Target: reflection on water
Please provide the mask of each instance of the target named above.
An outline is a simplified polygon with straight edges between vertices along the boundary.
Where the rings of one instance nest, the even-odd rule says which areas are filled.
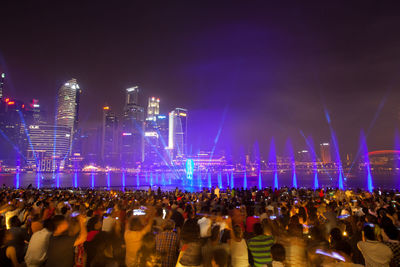
[[[197,190],[205,185],[209,187],[219,185],[223,188],[227,187],[228,183],[242,187],[258,187],[261,181],[263,186],[273,187],[277,183],[276,178],[279,182],[279,186],[292,186],[293,182],[293,174],[289,173],[279,173],[276,177],[274,173],[262,174],[260,178],[258,175],[253,176],[241,174],[235,174],[235,175],[223,173],[205,174],[195,174],[193,183],[186,183],[185,178],[181,178],[172,173],[148,174],[108,173],[61,173],[53,177],[53,174],[18,173],[16,174],[0,174],[0,184],[10,187],[26,187],[30,184],[35,187],[40,186],[41,188],[58,187],[108,188],[106,187],[118,189],[129,188],[147,188],[151,185],[155,187],[160,186],[163,188],[170,189],[177,187],[184,189],[193,185],[192,189]],[[318,183],[315,179],[315,174],[304,174],[298,173],[296,175],[297,187],[313,187],[317,185],[321,187],[331,186],[335,188],[338,184],[338,178],[335,174],[330,176],[323,174],[318,174]],[[389,189],[398,188],[398,177],[386,175],[378,176],[374,175],[374,186]],[[361,175],[358,177],[347,178],[344,182],[345,187],[356,188],[365,186],[365,176]],[[221,179],[222,175],[229,177],[231,179]],[[161,179],[152,179],[152,177],[157,177],[160,175]]]

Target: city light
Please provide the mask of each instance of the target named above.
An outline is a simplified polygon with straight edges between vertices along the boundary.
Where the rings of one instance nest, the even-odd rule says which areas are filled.
[[[14,101],[10,101],[9,100],[8,105],[14,105],[16,103]]]
[[[133,134],[131,133],[122,133],[123,136],[131,136]]]
[[[134,86],[136,87],[127,88],[126,91],[128,92],[132,92],[138,89],[138,86]]]
[[[103,110],[109,110],[111,108],[109,106],[105,106],[104,105]]]

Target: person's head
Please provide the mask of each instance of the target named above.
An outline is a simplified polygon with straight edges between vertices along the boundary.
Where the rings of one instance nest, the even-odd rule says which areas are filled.
[[[192,219],[188,219],[183,225],[181,233],[181,237],[182,241],[186,243],[195,242],[199,240],[200,236],[200,228],[196,220]]]
[[[228,254],[225,249],[215,249],[212,253],[212,267],[227,267],[228,265]]]
[[[52,232],[53,230],[54,232],[55,226],[54,228],[53,220],[51,219],[47,219],[43,221],[43,228],[46,228],[47,230]]]
[[[270,222],[266,219],[265,218],[262,222],[263,231],[265,234],[269,234],[269,236],[272,232],[272,228]]]
[[[141,222],[139,217],[135,216],[131,219],[129,226],[130,226],[130,230],[133,231],[138,231],[142,230],[143,226]]]
[[[21,226],[21,222],[17,216],[14,216],[9,219],[9,223],[10,227],[19,227]]]
[[[397,229],[394,225],[389,225],[385,227],[384,228],[383,230],[387,237],[391,240],[398,240],[399,235],[399,231]]]
[[[330,241],[331,243],[335,243],[341,241],[342,239],[342,234],[339,228],[333,228],[330,232]]]
[[[214,225],[211,230],[211,241],[218,241],[220,232],[220,225]]]
[[[166,231],[170,231],[174,230],[175,226],[175,222],[173,220],[169,219],[170,220],[166,220],[163,225],[163,230]]]
[[[54,232],[61,233],[62,233],[68,230],[69,226],[69,224],[65,217],[61,215],[55,215],[53,218]]]
[[[225,229],[222,234],[221,239],[221,243],[228,243],[229,239],[230,241],[231,236],[230,234],[230,230]]]
[[[363,228],[363,238],[366,240],[372,240],[372,241],[376,239],[375,237],[374,228],[368,225],[365,225]]]
[[[253,226],[254,234],[258,236],[258,235],[262,235],[264,232],[263,228],[261,224],[262,223],[255,223]]]
[[[102,222],[101,217],[96,215],[97,216],[93,216],[95,217],[90,218],[87,224],[87,231],[97,231],[101,230],[102,226]]]
[[[237,225],[233,226],[233,232],[235,237],[239,239],[242,239],[243,237],[243,233],[242,229],[240,225]]]
[[[276,243],[271,247],[271,251],[272,259],[275,261],[283,262],[285,259],[285,254],[286,256],[285,249],[282,244]]]

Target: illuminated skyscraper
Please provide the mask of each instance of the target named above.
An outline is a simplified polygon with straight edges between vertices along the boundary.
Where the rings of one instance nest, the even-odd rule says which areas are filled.
[[[187,152],[187,109],[177,108],[169,113],[169,128],[168,145],[168,149],[172,151],[174,157],[180,157],[186,154]]]
[[[121,159],[124,166],[122,167],[134,167],[144,160],[144,138],[143,134],[144,130],[144,108],[139,105],[138,100],[139,88],[136,86],[126,89],[126,101],[121,126],[122,133],[121,140]]]
[[[159,115],[159,113],[160,99],[158,98],[152,97],[148,99],[147,117],[147,119],[152,119],[156,118],[157,115]]]
[[[3,98],[4,83],[5,81],[5,73],[1,73],[0,80],[0,100],[4,99]]]
[[[28,130],[30,139],[30,144],[27,151],[27,161],[28,165],[36,167],[37,171],[54,171],[62,169],[64,167],[65,161],[69,153],[70,139],[70,128],[65,126],[43,125],[30,125]]]
[[[101,150],[101,157],[103,162],[107,165],[112,165],[118,161],[118,123],[117,118],[114,112],[112,112],[110,106],[103,106],[103,122],[102,127]]]
[[[331,155],[330,144],[328,143],[321,143],[320,146],[321,159],[322,163],[326,164],[328,163],[332,163],[332,159]]]
[[[79,107],[80,98],[81,90],[78,84],[76,79],[72,79],[67,82],[59,89],[58,93],[56,115],[56,126],[62,126],[70,128],[70,154],[77,152],[75,148],[77,146],[73,143],[78,143],[80,138],[78,129]]]

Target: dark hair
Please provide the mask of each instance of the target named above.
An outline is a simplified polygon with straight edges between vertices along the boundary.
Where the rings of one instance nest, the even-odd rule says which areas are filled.
[[[257,235],[262,235],[264,233],[263,228],[261,224],[262,223],[255,223],[253,226],[254,234]]]
[[[97,215],[89,219],[89,221],[87,223],[87,229],[88,233],[90,231],[94,231],[95,229],[95,225],[101,220],[100,216]]]
[[[143,226],[139,218],[137,217],[133,217],[130,222],[129,226],[131,231],[138,231],[142,230]]]
[[[21,222],[17,216],[14,216],[9,219],[9,223],[11,227],[19,227],[21,226]]]
[[[228,242],[230,239],[230,230],[225,229],[222,234],[221,238],[220,242],[221,240],[221,243],[228,243]]]
[[[183,225],[181,233],[181,239],[186,243],[195,242],[199,240],[200,236],[200,228],[196,220],[192,219],[188,219]]]
[[[52,223],[53,221],[54,229],[55,229],[64,221],[66,220],[64,216],[62,215],[55,215],[53,218]]]
[[[47,229],[47,230],[52,232],[55,229],[54,224],[52,220],[53,219],[47,219],[43,221],[43,227]]]
[[[211,241],[217,241],[219,237],[220,231],[220,225],[214,225],[211,230],[211,238],[210,236]]]
[[[390,225],[387,226],[383,229],[386,234],[389,238],[389,239],[394,240],[398,240],[399,234],[399,230],[398,232],[397,228],[393,225],[388,226]]]
[[[364,235],[366,239],[371,240],[372,240],[372,241],[376,239],[375,237],[374,228],[368,225],[365,225],[363,228]]]
[[[284,246],[278,243],[276,243],[271,247],[271,251],[272,259],[275,261],[283,262],[285,259],[286,254]]]
[[[219,267],[224,267],[228,266],[228,255],[225,249],[219,248],[221,249],[215,249],[212,253],[212,258]]]
[[[338,242],[342,240],[342,234],[339,228],[333,228],[330,232],[331,239],[333,243]]]

